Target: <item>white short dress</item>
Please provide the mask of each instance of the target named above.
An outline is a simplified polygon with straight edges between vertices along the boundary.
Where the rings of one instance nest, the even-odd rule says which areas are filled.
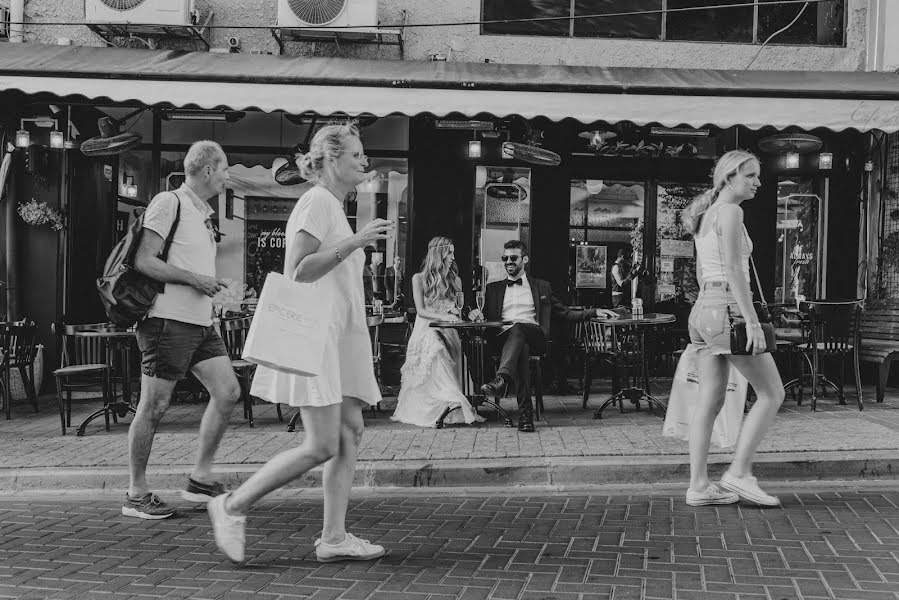
[[[366,320],[362,273],[364,262],[364,252],[358,250],[345,257],[339,265],[315,282],[304,284],[321,291],[323,300],[331,304],[329,323],[330,336],[325,346],[322,374],[311,378],[282,372],[261,366],[257,367],[250,393],[269,402],[299,407],[306,406],[325,406],[342,403],[344,397],[354,397],[374,406],[382,399],[373,368],[371,342]],[[299,199],[286,225],[285,238],[287,256],[299,230],[304,230],[321,241],[322,247],[334,247],[336,243],[353,235],[341,202],[327,189],[317,186],[308,191]]]

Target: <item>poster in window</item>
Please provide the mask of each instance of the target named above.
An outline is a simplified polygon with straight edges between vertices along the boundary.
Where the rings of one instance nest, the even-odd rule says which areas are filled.
[[[577,246],[576,269],[576,288],[596,288],[603,289],[607,287],[607,246],[591,245],[581,246]]]
[[[255,289],[258,298],[266,277],[271,271],[283,273],[285,250],[285,239],[286,217],[284,221],[266,220],[247,220],[246,225],[246,251],[245,262],[246,283],[249,289]]]

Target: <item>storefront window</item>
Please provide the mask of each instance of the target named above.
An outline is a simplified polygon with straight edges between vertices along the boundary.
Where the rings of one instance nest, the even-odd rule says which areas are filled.
[[[483,20],[524,19],[555,17],[573,17],[569,19],[507,23],[485,23],[482,27],[482,34],[559,36],[696,41],[761,44],[773,33],[788,25],[802,9],[802,3],[781,4],[776,0],[759,0],[757,8],[744,0],[613,0],[489,0],[483,0]],[[773,43],[804,45],[843,45],[845,35],[845,0],[825,0],[819,3],[809,4],[794,25],[777,36]]]
[[[581,18],[574,21],[574,37],[597,37],[643,39],[660,39],[662,30],[662,0],[575,0],[575,15],[599,15],[611,13],[633,13],[642,12],[646,14],[630,14],[614,17]]]
[[[657,220],[656,277],[656,300],[661,301],[673,300],[679,303],[694,302],[698,293],[698,288],[692,236],[686,229],[682,220],[683,210],[699,195],[704,191],[703,184],[661,183],[657,187]]]
[[[579,302],[586,304],[607,304],[610,300],[613,284],[610,271],[620,252],[629,267],[642,261],[642,230],[645,206],[645,190],[643,182],[599,180],[572,180],[570,190],[570,230],[571,248],[569,270],[573,272],[573,286],[576,291]],[[573,226],[576,215],[582,219],[578,226]]]
[[[482,289],[487,283],[504,279],[506,275],[500,258],[505,241],[517,239],[530,246],[530,216],[531,208],[530,169],[519,167],[496,167],[480,166],[476,168],[475,197],[473,220],[473,251],[474,257],[473,290]]]
[[[819,268],[823,241],[819,233],[822,229],[821,197],[815,192],[815,182],[811,177],[782,177],[778,183],[777,242],[775,273],[775,302],[795,302],[800,296],[810,300],[819,296]]]

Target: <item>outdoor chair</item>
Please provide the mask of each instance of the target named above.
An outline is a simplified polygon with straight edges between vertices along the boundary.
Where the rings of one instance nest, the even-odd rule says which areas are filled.
[[[71,427],[71,403],[73,391],[85,391],[97,389],[101,390],[104,406],[109,404],[111,384],[106,342],[103,338],[78,337],[76,333],[84,331],[95,331],[106,326],[105,324],[59,325],[54,323],[50,329],[60,338],[61,356],[60,367],[53,372],[55,380],[62,435],[66,434],[67,427]],[[105,417],[106,431],[110,430],[108,413]],[[113,420],[117,422],[116,414],[112,412]]]
[[[37,393],[35,387],[34,366],[37,350],[36,342],[37,326],[31,321],[22,321],[15,324],[5,324],[0,327],[0,351],[2,351],[2,362],[0,366],[3,390],[6,408],[6,420],[11,419],[11,409],[12,397],[10,385],[10,373],[13,368],[18,368],[26,395],[31,403],[35,412],[39,412]]]
[[[854,374],[858,408],[863,411],[863,403],[859,365],[859,327],[862,311],[861,301],[822,301],[805,301],[800,304],[800,310],[808,314],[809,322],[809,342],[799,345],[799,350],[810,356],[812,368],[811,386],[812,390],[811,409],[816,410],[818,384],[830,387],[837,392],[840,404],[845,404],[844,384],[847,360],[852,365]],[[831,362],[839,365],[836,382],[825,376],[822,367],[824,361]],[[799,377],[799,395],[801,403],[803,392],[802,377]]]
[[[252,322],[252,317],[239,317],[232,319],[224,319],[220,321],[220,332],[239,383],[244,412],[244,418],[248,420],[249,427],[254,428],[253,399],[250,392],[252,376],[255,371],[256,365],[241,358],[248,331]],[[275,403],[278,420],[283,423],[283,417],[280,404]]]
[[[592,321],[585,321],[573,323],[573,334],[578,349],[582,356],[583,390],[583,397],[582,408],[586,409],[588,402],[594,372],[593,367],[594,363],[604,364],[611,367],[615,365],[615,354],[612,348],[611,332],[604,324]]]

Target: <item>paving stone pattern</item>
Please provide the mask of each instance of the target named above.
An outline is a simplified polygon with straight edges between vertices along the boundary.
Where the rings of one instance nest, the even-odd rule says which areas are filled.
[[[425,460],[530,457],[637,456],[688,455],[687,443],[661,436],[662,419],[627,406],[624,415],[614,408],[607,409],[602,420],[593,420],[591,409],[582,410],[580,396],[545,396],[546,412],[534,435],[503,427],[488,410],[486,424],[453,426],[439,431],[390,422],[396,399],[386,398],[380,412],[365,411],[366,427],[358,457],[364,461]],[[864,388],[870,401],[861,413],[854,406],[854,398],[850,395],[847,406],[836,405],[833,393],[820,400],[818,412],[811,412],[807,403],[800,407],[788,397],[772,429],[761,445],[760,453],[809,452],[836,450],[899,450],[899,393],[891,389],[884,403],[873,403],[873,387]],[[127,466],[127,425],[131,417],[105,431],[102,420],[90,424],[87,437],[77,438],[72,428],[67,436],[61,436],[54,397],[42,397],[42,411],[35,415],[21,402],[14,405],[16,410],[12,421],[0,420],[0,468]],[[215,460],[221,464],[258,464],[282,450],[299,444],[303,432],[286,433],[286,423],[278,423],[273,406],[263,402],[255,408],[255,428],[248,427],[237,406]],[[205,403],[174,404],[165,416],[155,439],[150,466],[191,465],[196,455],[198,427]],[[77,400],[74,405],[72,421],[75,426],[99,404],[97,400]],[[595,405],[609,390],[594,391],[590,405]],[[664,381],[655,383],[659,390],[668,389]],[[511,409],[515,401],[507,400],[505,405]],[[293,409],[287,409],[284,416],[289,419]]]
[[[899,490],[781,494],[784,509],[765,509],[744,505],[697,509],[685,506],[680,496],[527,495],[412,497],[363,497],[353,501],[347,522],[354,533],[390,547],[390,555],[372,562],[318,564],[311,550],[321,524],[321,504],[319,499],[288,499],[262,503],[252,511],[248,525],[248,564],[235,568],[216,553],[206,513],[189,507],[177,519],[149,522],[122,517],[110,496],[92,501],[27,500],[0,499],[0,597],[37,599],[214,598],[401,600],[596,600],[605,599],[716,600],[899,600]]]

